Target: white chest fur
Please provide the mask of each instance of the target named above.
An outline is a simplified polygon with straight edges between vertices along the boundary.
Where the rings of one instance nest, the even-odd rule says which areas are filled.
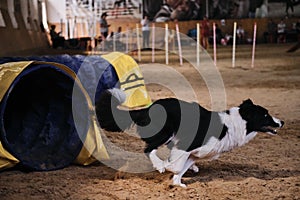
[[[239,113],[239,109],[238,107],[234,107],[229,110],[229,114],[228,114],[224,112],[219,114],[220,117],[222,122],[226,125],[228,129],[226,135],[220,140],[215,137],[211,137],[205,145],[196,149],[191,151],[191,154],[199,158],[209,158],[214,159],[218,157],[220,153],[231,150],[235,147],[241,146],[248,142],[255,137],[256,133],[257,132],[251,132],[250,134],[246,135],[246,121],[242,119],[242,118]]]

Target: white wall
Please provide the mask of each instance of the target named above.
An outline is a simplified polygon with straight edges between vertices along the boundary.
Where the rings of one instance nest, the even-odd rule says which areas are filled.
[[[18,1],[20,4],[20,9],[15,9],[16,0],[0,0],[1,1],[7,1],[7,3],[1,4],[1,9],[0,24],[1,28],[0,33],[0,38],[3,38],[0,43],[0,56],[8,56],[29,55],[38,54],[41,50],[49,47],[48,39],[45,33],[41,31],[40,24],[40,19],[38,19],[38,15],[41,11],[35,8],[39,8],[37,0],[24,0]]]
[[[63,24],[64,23],[66,22],[66,0],[48,0],[46,1],[47,11],[47,15],[49,23],[60,23],[62,19]]]
[[[36,19],[36,21],[39,17],[38,8],[38,0],[30,0],[29,2],[30,6],[31,12],[30,11],[31,17],[32,19]]]
[[[0,10],[0,27],[5,27],[6,25],[2,14]]]
[[[21,6],[21,11],[25,25],[27,29],[31,29],[30,24],[30,22],[28,20],[29,15],[28,6],[28,0],[22,0],[21,2],[20,0]]]
[[[18,28],[18,24],[16,20],[15,13],[14,4],[14,0],[7,0],[8,10],[11,21],[12,24],[14,28]]]

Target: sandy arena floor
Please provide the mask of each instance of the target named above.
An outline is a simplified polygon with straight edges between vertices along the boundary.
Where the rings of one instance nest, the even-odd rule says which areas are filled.
[[[224,82],[226,97],[226,108],[237,106],[244,100],[250,98],[256,103],[268,108],[271,114],[285,121],[285,127],[279,131],[278,136],[272,136],[265,134],[260,134],[247,145],[224,154],[217,160],[211,161],[201,161],[197,163],[200,173],[187,172],[182,181],[188,185],[187,189],[171,186],[171,179],[172,174],[168,172],[161,174],[155,171],[143,173],[133,173],[119,172],[99,162],[87,167],[78,166],[74,165],[61,170],[48,172],[35,172],[27,173],[16,170],[8,170],[0,173],[0,196],[2,200],[17,199],[84,199],[88,200],[97,199],[189,199],[213,199],[217,200],[224,199],[247,199],[251,200],[266,199],[300,199],[300,100],[300,50],[290,54],[285,52],[292,44],[286,45],[258,45],[256,54],[255,67],[251,69],[251,46],[237,46],[236,68],[231,68],[231,48],[225,47],[218,49],[218,69]],[[185,77],[192,86],[200,104],[209,109],[212,107],[211,98],[205,83],[191,65],[185,62],[181,67],[171,56],[170,66]],[[143,152],[143,142],[129,134],[121,133],[107,133],[107,138],[120,147],[133,152]],[[147,87],[153,100],[166,97],[174,96],[174,92],[158,84],[151,83]],[[176,91],[185,95],[185,89],[179,81],[169,76],[155,72],[159,76],[177,86]],[[147,65],[147,71],[151,71],[151,65]],[[164,62],[163,55],[159,61]],[[143,60],[141,64],[146,64]],[[190,100],[188,96],[185,100]]]

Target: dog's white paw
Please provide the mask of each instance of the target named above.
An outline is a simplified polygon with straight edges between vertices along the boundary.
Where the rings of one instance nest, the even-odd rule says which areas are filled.
[[[162,166],[155,166],[154,168],[161,173],[164,173],[165,172],[165,168]]]
[[[153,162],[153,167],[158,171],[161,173],[165,172],[165,165],[164,161],[160,160],[155,160],[155,162]]]
[[[179,184],[174,184],[174,186],[179,186],[183,188],[187,188],[186,184],[181,183]]]
[[[181,183],[181,176],[177,175],[174,175],[173,178],[173,185],[175,186],[179,186],[183,188],[186,188],[187,186],[185,184]]]
[[[199,171],[199,169],[195,164],[190,167],[190,168],[194,173],[198,173]]]
[[[157,169],[160,173],[164,173],[165,172],[165,168],[161,168],[163,169]]]
[[[156,150],[153,150],[149,155],[149,157],[151,161],[154,168],[161,173],[165,172],[165,165],[164,161],[159,158],[156,154]]]
[[[165,172],[165,168],[163,163],[157,162],[155,163],[153,163],[153,167],[158,171],[161,173]]]

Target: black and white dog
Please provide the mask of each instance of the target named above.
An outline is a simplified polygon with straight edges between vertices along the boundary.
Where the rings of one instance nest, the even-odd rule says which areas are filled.
[[[173,172],[173,184],[185,187],[181,182],[181,178],[189,168],[198,173],[198,168],[195,164],[195,160],[204,158],[215,159],[223,152],[227,151],[245,144],[255,137],[258,132],[268,133],[273,135],[277,133],[275,127],[282,127],[284,122],[271,116],[265,108],[255,104],[249,99],[243,102],[239,107],[235,107],[223,112],[213,112],[207,110],[196,103],[191,103],[173,98],[159,99],[147,108],[128,111],[119,109],[118,105],[124,101],[126,97],[122,90],[116,89],[109,89],[104,92],[98,100],[96,104],[96,111],[101,128],[110,131],[122,131],[129,127],[134,123],[137,125],[137,131],[141,138],[147,145],[144,151],[149,157],[155,169],[162,173],[166,170]],[[156,154],[158,148],[165,143],[171,149],[169,159],[162,161]]]

